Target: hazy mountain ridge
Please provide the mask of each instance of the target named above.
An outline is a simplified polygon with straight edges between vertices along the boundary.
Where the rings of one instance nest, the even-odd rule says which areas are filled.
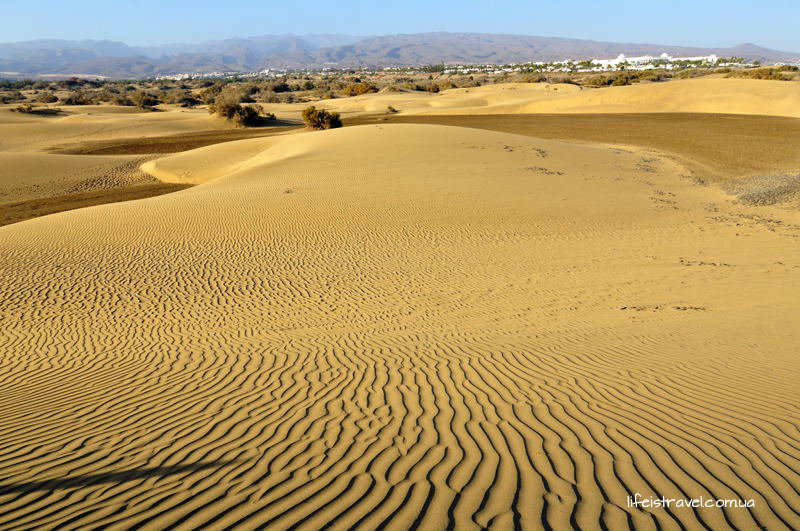
[[[723,56],[735,55],[765,61],[776,61],[796,59],[800,54],[772,50],[751,44],[745,44],[730,48],[709,48],[630,43],[619,43],[551,37],[464,33],[427,33],[384,36],[364,39],[354,44],[324,48],[295,54],[286,53],[269,57],[268,61],[275,66],[323,66],[327,64],[339,64],[343,66],[392,66],[443,63],[502,63],[607,57],[613,57],[621,53],[628,55],[658,55],[664,52],[674,55],[707,55],[713,53]]]
[[[552,37],[467,33],[439,33],[391,35],[367,38],[343,35],[269,35],[208,41],[196,44],[179,43],[142,47],[130,46],[122,42],[103,40],[72,41],[48,39],[11,43],[0,43],[0,71],[30,74],[88,74],[119,78],[140,77],[188,72],[249,71],[266,68],[309,67],[413,66],[438,63],[502,63],[612,57],[622,53],[629,55],[656,55],[665,52],[675,55],[701,55],[740,56],[767,62],[797,60],[800,54],[773,50],[748,43],[729,48],[710,48],[631,43],[619,43]]]

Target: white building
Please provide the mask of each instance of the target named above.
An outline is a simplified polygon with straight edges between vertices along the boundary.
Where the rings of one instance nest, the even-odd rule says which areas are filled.
[[[651,68],[654,63],[671,63],[681,61],[708,63],[714,64],[718,62],[718,57],[713,54],[706,56],[684,57],[673,57],[663,52],[659,57],[649,56],[650,55],[631,57],[627,57],[623,54],[619,54],[616,59],[593,59],[592,63],[602,68],[609,69],[617,68],[623,64],[629,66],[641,68],[649,65]]]

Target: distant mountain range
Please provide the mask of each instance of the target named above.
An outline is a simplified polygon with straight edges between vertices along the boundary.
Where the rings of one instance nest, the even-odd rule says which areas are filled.
[[[62,75],[94,75],[115,78],[138,78],[187,72],[208,73],[217,71],[242,72],[273,68],[288,68],[416,66],[442,63],[455,64],[503,63],[613,57],[621,53],[628,55],[658,55],[665,52],[675,56],[709,55],[734,56],[765,62],[793,61],[800,59],[800,53],[776,51],[751,44],[744,44],[729,48],[704,48],[649,44],[619,43],[563,38],[494,34],[464,33],[425,33],[369,37],[342,35],[271,35],[210,41],[197,44],[169,44],[157,46],[137,47],[114,41],[99,41],[37,40],[0,44],[0,76],[19,77],[49,74]]]

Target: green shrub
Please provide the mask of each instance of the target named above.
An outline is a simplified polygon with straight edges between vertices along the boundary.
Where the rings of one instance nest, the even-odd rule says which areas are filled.
[[[123,95],[117,95],[111,99],[111,103],[115,105],[122,106],[132,106],[134,105],[133,101],[129,98]]]
[[[291,91],[291,87],[285,82],[278,82],[272,84],[268,87],[268,91],[269,90],[276,93],[289,92]]]
[[[782,73],[788,70],[783,70],[780,68],[754,68],[756,69],[739,70],[735,70],[727,74],[725,77],[754,79],[765,80],[791,81],[794,77],[789,74]]]
[[[222,90],[223,86],[217,83],[218,84],[213,84],[201,90],[198,96],[201,101],[205,104],[212,104],[215,100]]]
[[[131,100],[135,106],[145,109],[146,108],[150,108],[160,103],[159,98],[143,90],[138,90],[131,96]]]
[[[164,102],[168,104],[178,104],[182,107],[193,107],[202,103],[199,99],[193,97],[189,91],[184,89],[175,89],[168,92],[164,98]]]
[[[71,92],[66,96],[60,99],[60,103],[64,105],[90,105],[94,103],[94,100],[87,94],[83,92],[79,91]]]
[[[546,82],[547,80],[546,76],[539,74],[527,74],[519,81],[525,83],[539,83]]]
[[[378,88],[374,85],[370,83],[360,82],[354,82],[356,83],[351,83],[345,87],[343,91],[343,95],[348,96],[357,96],[378,91]]]
[[[28,103],[24,103],[19,105],[13,110],[17,112],[29,114],[33,112],[34,108],[32,104]]]
[[[316,109],[316,107],[312,105],[302,111],[302,116],[305,123],[309,128],[319,130],[343,127],[339,113]]]
[[[2,98],[3,103],[8,103],[18,101],[23,101],[27,98],[20,92],[16,90],[11,91],[0,94]]]
[[[36,101],[42,103],[53,103],[58,101],[58,98],[51,92],[43,92],[37,96]]]
[[[220,97],[208,107],[209,113],[217,115],[235,123],[239,126],[246,127],[250,127],[262,125],[267,121],[271,121],[276,119],[275,115],[271,113],[262,114],[259,109],[249,106],[244,106],[238,102],[224,97]]]

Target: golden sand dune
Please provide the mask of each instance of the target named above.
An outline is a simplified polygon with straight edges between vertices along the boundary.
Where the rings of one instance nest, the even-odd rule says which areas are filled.
[[[0,228],[0,529],[346,530],[750,529],[800,529],[800,442],[796,310],[800,281],[800,220],[796,213],[733,204],[722,192],[681,179],[681,168],[653,153],[574,145],[494,132],[424,124],[359,127],[219,145],[156,161],[146,168],[159,177],[203,183],[176,194],[67,212]],[[627,506],[627,495],[755,500],[752,508],[636,509]]]
[[[20,201],[84,191],[94,188],[105,188],[126,186],[143,182],[152,182],[156,179],[135,170],[143,161],[143,157],[81,157],[77,156],[18,152],[6,153],[0,152],[0,203],[7,201]]]
[[[498,84],[466,89],[450,89],[437,94],[390,93],[365,95],[353,98],[325,100],[318,106],[346,113],[385,112],[389,105],[406,114],[507,114],[530,113],[630,113],[683,112],[749,114],[800,117],[800,84],[792,82],[707,77],[703,78],[593,89],[564,84],[557,85],[514,83]],[[278,110],[280,106],[271,106],[271,110]]]
[[[521,105],[512,104],[503,108],[503,112],[566,112],[575,113],[598,112],[689,112],[768,115],[800,117],[800,84],[792,82],[717,78],[699,78],[665,83],[653,83],[600,89],[562,96],[544,101],[535,101]]]
[[[105,140],[124,137],[146,137],[202,131],[210,129],[229,127],[223,122],[210,118],[205,110],[199,109],[162,112],[132,112],[128,110],[120,112],[118,107],[110,106],[81,106],[71,108],[65,115],[44,117],[24,115],[12,112],[8,108],[0,109],[0,151],[39,151],[60,145],[95,140]]]
[[[175,152],[206,144],[281,132],[282,128],[267,128],[251,130],[233,129],[223,121],[211,118],[205,110],[154,112],[145,112],[110,106],[81,106],[72,108],[56,116],[41,116],[11,112],[9,108],[0,109],[0,226],[43,215],[81,207],[152,196],[180,189],[186,186],[168,185],[140,171],[138,167],[156,153]]]

